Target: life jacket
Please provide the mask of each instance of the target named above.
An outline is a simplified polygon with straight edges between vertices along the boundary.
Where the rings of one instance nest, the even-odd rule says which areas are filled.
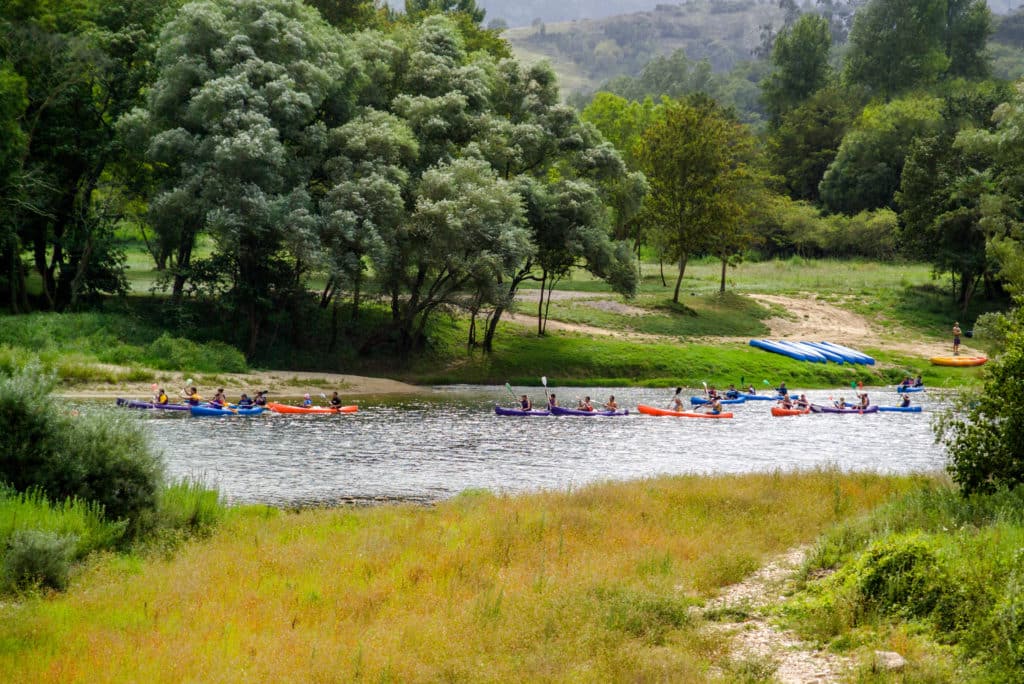
[[[157,404],[167,404],[169,400],[167,395],[165,394],[167,393],[162,393],[158,396],[157,400]]]

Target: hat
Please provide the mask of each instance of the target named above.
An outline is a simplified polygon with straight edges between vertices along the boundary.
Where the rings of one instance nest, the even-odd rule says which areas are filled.
[[[304,393],[304,398],[308,399],[309,397],[310,399],[310,394],[306,393],[305,395]]]

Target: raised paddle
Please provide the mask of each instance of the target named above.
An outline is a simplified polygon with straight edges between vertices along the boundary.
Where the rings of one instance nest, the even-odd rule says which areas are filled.
[[[509,382],[505,382],[505,387],[513,401],[513,403],[517,403],[517,399],[513,391]]]

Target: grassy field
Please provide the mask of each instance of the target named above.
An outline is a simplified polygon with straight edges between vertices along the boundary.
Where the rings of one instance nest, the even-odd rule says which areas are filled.
[[[508,497],[470,491],[434,507],[392,506],[285,513],[263,508],[237,508],[208,541],[187,544],[174,558],[100,556],[75,578],[68,594],[0,604],[0,680],[36,682],[249,681],[705,681],[712,663],[729,671],[728,636],[707,630],[699,606],[718,589],[747,575],[769,556],[811,540],[837,522],[852,519],[920,485],[920,479],[823,471],[791,474],[664,478],[589,486],[581,490]]]

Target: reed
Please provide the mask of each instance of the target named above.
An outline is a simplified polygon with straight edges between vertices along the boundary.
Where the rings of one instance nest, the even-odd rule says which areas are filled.
[[[827,526],[867,510],[914,485],[914,479],[817,471],[708,477],[686,476],[592,485],[576,491],[507,496],[471,491],[430,508],[407,505],[306,511],[295,514],[250,508],[236,509],[210,539],[186,545],[173,559],[154,558],[139,565],[115,558],[96,559],[66,595],[4,607],[0,628],[0,681],[20,681],[108,681],[388,681],[704,681],[710,664],[725,659],[728,638],[702,630],[700,613],[689,610],[724,585],[740,579],[773,554],[813,539]]]

